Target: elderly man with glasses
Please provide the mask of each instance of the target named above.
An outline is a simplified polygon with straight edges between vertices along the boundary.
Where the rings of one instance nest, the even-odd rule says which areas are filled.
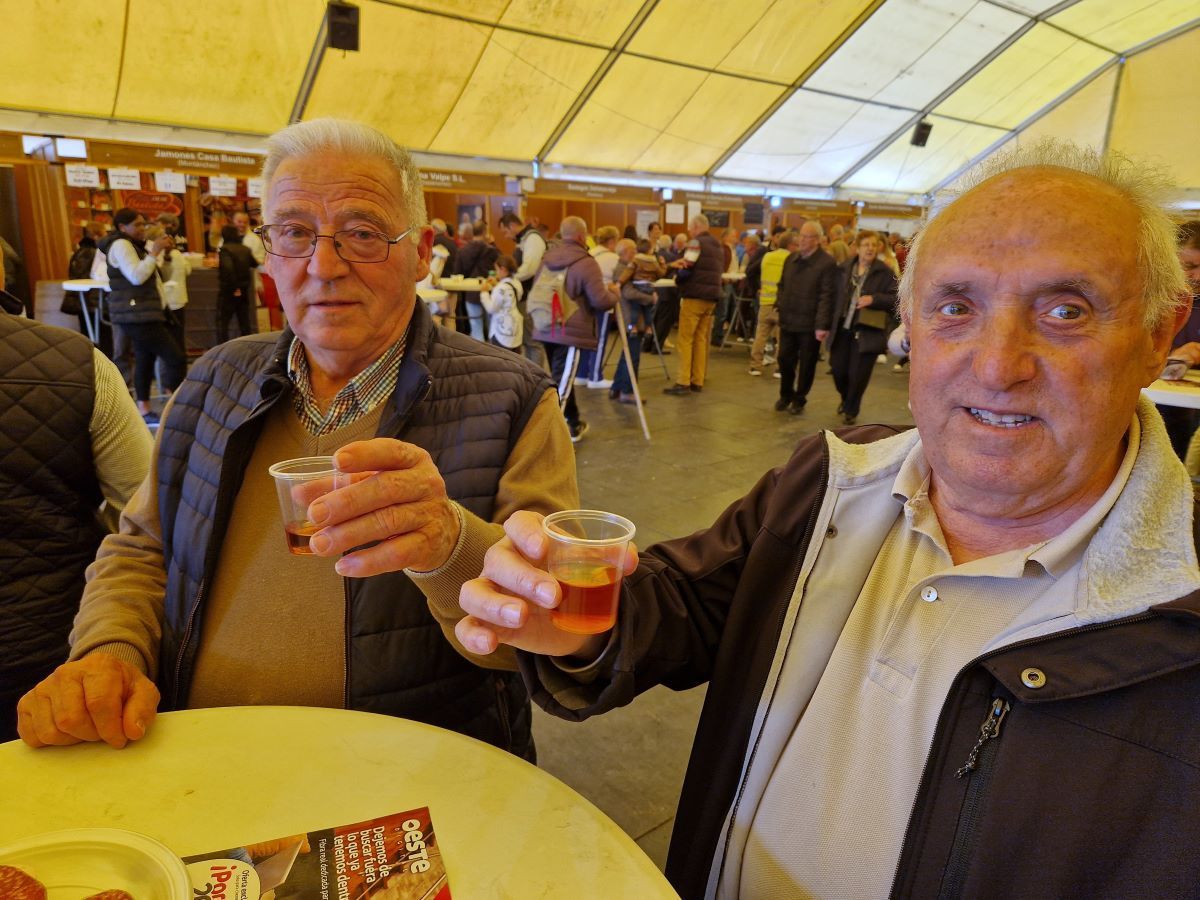
[[[253,335],[219,346],[197,362],[164,415],[149,476],[125,510],[120,534],[106,539],[90,572],[66,663],[19,702],[19,734],[32,746],[103,740],[116,747],[144,736],[158,708],[272,704],[342,707],[402,716],[459,731],[528,758],[533,756],[529,704],[519,677],[488,662],[485,669],[456,653],[429,610],[430,602],[455,610],[460,583],[479,573],[485,550],[503,534],[499,522],[524,505],[546,511],[578,504],[572,452],[553,387],[544,372],[516,356],[433,325],[414,288],[427,273],[431,242],[417,170],[407,154],[381,133],[354,123],[322,119],[292,126],[270,138],[266,168],[265,224],[259,231],[290,326],[282,335]],[[269,466],[284,459],[330,454],[353,482],[311,503],[311,556],[289,554]]]

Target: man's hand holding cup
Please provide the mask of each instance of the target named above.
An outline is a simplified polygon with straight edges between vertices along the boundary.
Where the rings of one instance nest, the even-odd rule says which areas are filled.
[[[463,585],[459,603],[468,615],[456,624],[456,634],[462,645],[475,654],[488,655],[502,643],[530,652],[552,656],[594,657],[607,641],[607,630],[592,634],[564,630],[574,617],[564,617],[560,607],[564,599],[564,583],[568,591],[575,591],[564,571],[552,576],[552,560],[560,558],[567,567],[573,563],[570,554],[562,552],[550,536],[540,514],[520,510],[504,523],[505,537],[487,551],[482,576]],[[627,534],[618,546],[610,542],[607,552],[619,562],[619,573],[611,589],[620,592],[620,577],[634,572],[638,562],[636,547],[627,539],[632,536],[632,525],[618,517],[609,517],[625,524],[614,526],[612,542],[620,539],[620,530]],[[587,550],[597,550],[602,541],[597,541]],[[591,588],[602,591],[608,584]]]

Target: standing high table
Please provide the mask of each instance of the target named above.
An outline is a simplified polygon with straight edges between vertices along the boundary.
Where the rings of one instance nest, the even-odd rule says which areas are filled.
[[[611,820],[563,783],[508,753],[451,732],[397,718],[339,710],[287,707],[233,707],[183,711],[160,715],[145,738],[118,751],[100,743],[33,750],[18,741],[0,745],[0,847],[33,834],[67,828],[114,827],[150,835],[181,856],[200,854],[428,806],[437,831],[453,897],[669,898],[677,896],[652,862]]]
[[[89,279],[75,279],[62,282],[63,290],[79,294],[81,306],[83,310],[83,318],[88,331],[88,336],[95,345],[100,345],[101,306],[103,301],[103,294],[110,290],[110,284],[106,281]]]

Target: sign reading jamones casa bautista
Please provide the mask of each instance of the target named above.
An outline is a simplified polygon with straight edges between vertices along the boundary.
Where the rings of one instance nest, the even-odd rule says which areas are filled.
[[[260,175],[264,158],[254,154],[231,151],[196,148],[159,146],[88,140],[88,156],[90,164],[102,167],[115,166],[147,170],[164,169],[204,174],[221,174],[244,177]]]

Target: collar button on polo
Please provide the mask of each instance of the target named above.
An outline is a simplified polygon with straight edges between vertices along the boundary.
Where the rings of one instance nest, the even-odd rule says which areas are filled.
[[[932,586],[926,586],[921,591],[920,595],[922,600],[929,602],[936,602],[939,598],[938,591]]]
[[[1028,688],[1037,690],[1045,686],[1047,682],[1045,673],[1040,669],[1031,667],[1023,670],[1021,674],[1022,683]]]

